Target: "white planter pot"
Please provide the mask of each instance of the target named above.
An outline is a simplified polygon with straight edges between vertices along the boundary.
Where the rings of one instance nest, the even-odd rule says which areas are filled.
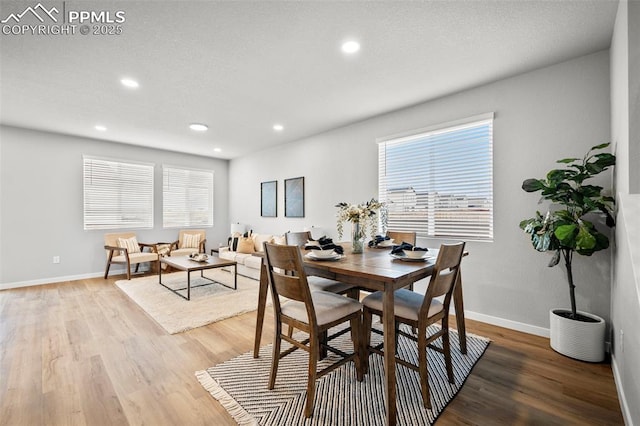
[[[584,361],[593,362],[600,362],[604,360],[605,352],[605,341],[604,343],[606,324],[604,319],[589,313],[578,311],[578,313],[596,320],[596,322],[586,322],[569,319],[556,314],[557,311],[568,311],[565,309],[552,309],[550,312],[550,344],[553,349],[558,352],[569,357]]]

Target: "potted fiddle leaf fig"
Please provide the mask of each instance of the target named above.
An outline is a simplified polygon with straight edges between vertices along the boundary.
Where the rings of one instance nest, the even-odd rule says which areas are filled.
[[[615,223],[613,218],[614,198],[603,193],[604,189],[600,186],[589,184],[588,180],[615,165],[615,155],[604,152],[594,153],[609,147],[609,142],[591,148],[583,158],[569,158],[558,160],[566,168],[550,170],[544,179],[526,179],[521,186],[525,192],[541,192],[540,204],[545,200],[551,202],[551,208],[544,214],[537,211],[535,217],[520,221],[520,228],[530,236],[533,247],[539,252],[554,252],[548,267],[558,266],[562,258],[566,271],[571,309],[552,309],[550,313],[550,333],[551,347],[562,354],[585,361],[598,362],[604,360],[604,343],[605,323],[603,319],[595,315],[577,310],[572,264],[574,254],[590,256],[595,252],[609,248],[609,240],[590,219],[598,215],[604,215],[606,227],[613,227]]]

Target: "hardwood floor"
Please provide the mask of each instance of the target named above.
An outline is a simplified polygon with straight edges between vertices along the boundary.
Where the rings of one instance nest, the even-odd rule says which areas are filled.
[[[11,290],[0,291],[0,425],[234,425],[232,418],[199,384],[193,373],[252,350],[256,312],[250,313],[176,335],[169,335],[112,284],[120,277],[105,279],[99,278]],[[439,418],[437,425],[568,425],[614,425],[623,423],[610,365],[584,363],[561,356],[550,349],[546,339],[468,320],[467,327],[469,332],[489,337],[493,341],[458,395]],[[263,339],[265,345],[272,340],[272,316],[268,310]]]

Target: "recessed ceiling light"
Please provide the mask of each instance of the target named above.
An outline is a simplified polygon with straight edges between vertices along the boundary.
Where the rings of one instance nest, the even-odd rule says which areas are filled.
[[[277,131],[282,131],[284,129],[283,125],[279,124],[274,124],[273,127],[274,130]]]
[[[347,54],[351,54],[355,53],[360,50],[360,44],[356,41],[348,41],[344,43],[343,43],[341,48],[343,52]]]
[[[139,83],[136,81],[132,79],[128,78],[122,78],[120,81],[123,86],[130,88],[137,88],[139,87]]]
[[[193,123],[189,125],[189,128],[194,131],[203,132],[207,130],[208,130],[208,126],[204,124],[198,123]]]
[[[105,126],[101,125],[98,125],[94,126],[95,129],[102,132],[106,131],[108,129]]]
[[[212,151],[217,152],[222,152],[222,149],[220,148],[214,148],[214,150]]]

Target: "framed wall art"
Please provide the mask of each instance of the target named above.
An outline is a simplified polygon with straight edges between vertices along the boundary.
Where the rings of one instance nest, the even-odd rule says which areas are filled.
[[[285,179],[284,183],[285,185],[285,217],[304,217],[304,177],[299,177],[297,178]]]
[[[277,217],[277,181],[270,181],[266,182],[261,182],[261,217]]]

